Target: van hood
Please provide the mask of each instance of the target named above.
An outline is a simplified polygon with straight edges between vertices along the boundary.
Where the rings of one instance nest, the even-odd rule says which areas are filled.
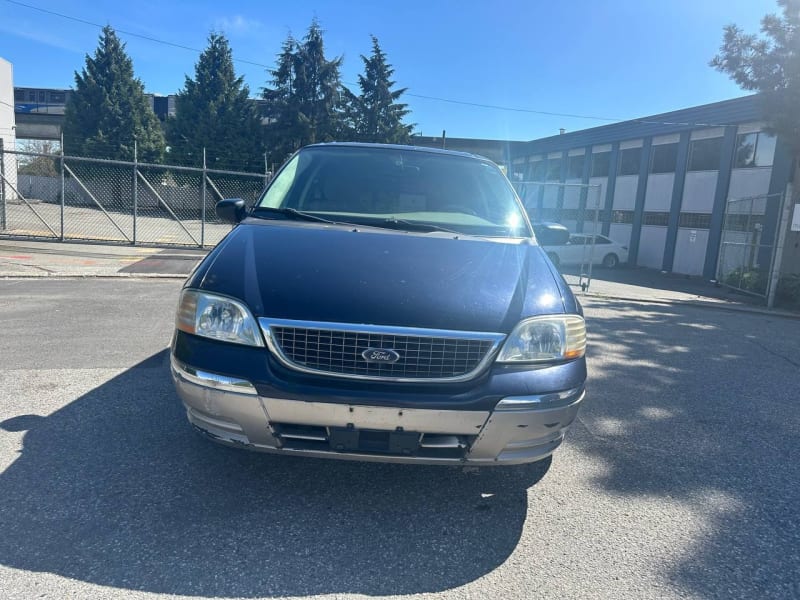
[[[564,281],[553,270],[543,251],[532,240],[483,238],[442,233],[419,233],[314,223],[248,219],[235,228],[201,264],[187,282],[187,286],[243,299],[256,317],[507,333],[524,317],[575,311],[575,303]]]

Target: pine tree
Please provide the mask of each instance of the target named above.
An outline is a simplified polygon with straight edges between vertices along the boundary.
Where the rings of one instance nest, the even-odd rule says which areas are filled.
[[[781,135],[782,139],[790,144],[796,154],[800,155],[800,64],[800,0],[777,0],[783,15],[768,15],[763,18],[761,24],[762,37],[744,33],[736,24],[725,27],[723,42],[719,54],[710,62],[716,69],[727,74],[744,89],[760,92],[766,120],[770,131]]]
[[[212,32],[208,38],[208,45],[196,63],[194,80],[187,75],[183,89],[176,96],[176,116],[168,121],[167,129],[170,146],[170,160],[182,164],[198,165],[202,163],[202,154],[205,147],[207,165],[212,168],[244,170],[263,169],[263,137],[261,121],[256,109],[249,99],[249,89],[242,77],[236,77],[229,43],[224,35]]]
[[[406,105],[398,101],[407,88],[392,90],[395,82],[390,79],[395,70],[387,62],[386,55],[382,50],[376,37],[372,35],[372,54],[368,57],[361,55],[364,66],[364,74],[359,76],[359,85],[361,93],[357,100],[357,120],[356,127],[358,138],[363,141],[381,143],[408,143],[414,125],[403,125],[403,118],[410,113]]]
[[[333,141],[339,138],[343,130],[342,88],[339,71],[342,61],[341,56],[328,61],[325,57],[322,30],[315,18],[301,43],[290,35],[284,43],[275,69],[270,71],[272,78],[270,87],[264,89],[263,97],[267,102],[266,116],[270,123],[268,127],[268,148],[272,157],[277,160],[282,160],[290,153],[302,146],[318,142]]]
[[[66,106],[63,129],[65,153],[122,160],[132,160],[134,156],[134,139],[138,147],[138,160],[156,162],[162,158],[165,145],[163,131],[145,95],[143,83],[134,76],[132,61],[126,53],[124,45],[110,26],[105,26],[103,30],[93,57],[86,55],[85,66],[81,73],[75,72],[76,87]]]

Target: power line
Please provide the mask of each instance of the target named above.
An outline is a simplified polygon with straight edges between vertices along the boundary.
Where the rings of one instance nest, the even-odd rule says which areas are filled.
[[[404,92],[409,97],[488,109],[542,115],[605,121],[612,122],[622,120],[618,118],[562,113],[515,107],[511,107],[451,99],[433,96]],[[104,26],[98,23],[35,6],[16,0],[5,0],[5,2],[61,18],[102,29]],[[116,32],[152,42],[201,54],[203,50],[121,29],[115,29]],[[233,62],[255,66],[270,70],[272,66],[253,61],[233,58]],[[357,84],[350,82],[342,82],[354,88]]]
[[[682,123],[655,121],[643,119],[625,119],[617,117],[608,117],[548,111],[458,100],[434,96],[404,92],[404,96],[458,105],[511,112],[568,118],[602,121],[612,123],[624,121],[629,121],[641,124],[647,124],[673,126],[724,127],[730,124],[710,123]],[[104,25],[62,13],[46,9],[15,0],[4,0],[5,2],[61,18],[102,29]],[[120,29],[114,29],[117,33],[176,48],[201,54],[204,50]],[[233,58],[233,62],[264,68],[269,71],[273,66],[253,61]],[[359,85],[351,82],[342,82],[353,87]]]
[[[5,2],[23,7],[43,13],[80,23],[96,27],[102,29],[104,25],[76,17],[24,3],[16,0],[5,0]],[[173,47],[198,53],[204,52],[199,49],[175,43],[120,29],[115,29],[116,32],[153,42]],[[239,59],[233,59],[237,62],[254,66],[269,68],[267,65],[260,63]]]

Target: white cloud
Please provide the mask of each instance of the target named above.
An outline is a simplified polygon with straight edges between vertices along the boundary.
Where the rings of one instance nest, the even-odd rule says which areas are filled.
[[[258,31],[263,28],[263,23],[258,20],[245,17],[241,15],[234,15],[216,19],[214,23],[214,28],[228,34],[245,34]]]

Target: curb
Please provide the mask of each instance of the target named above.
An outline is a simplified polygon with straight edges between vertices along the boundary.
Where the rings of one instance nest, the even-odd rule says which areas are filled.
[[[184,280],[188,278],[188,274],[184,275],[176,274],[144,273],[124,273],[102,274],[82,274],[68,273],[50,272],[45,274],[4,273],[0,273],[0,280],[22,280],[45,279],[155,279]]]

